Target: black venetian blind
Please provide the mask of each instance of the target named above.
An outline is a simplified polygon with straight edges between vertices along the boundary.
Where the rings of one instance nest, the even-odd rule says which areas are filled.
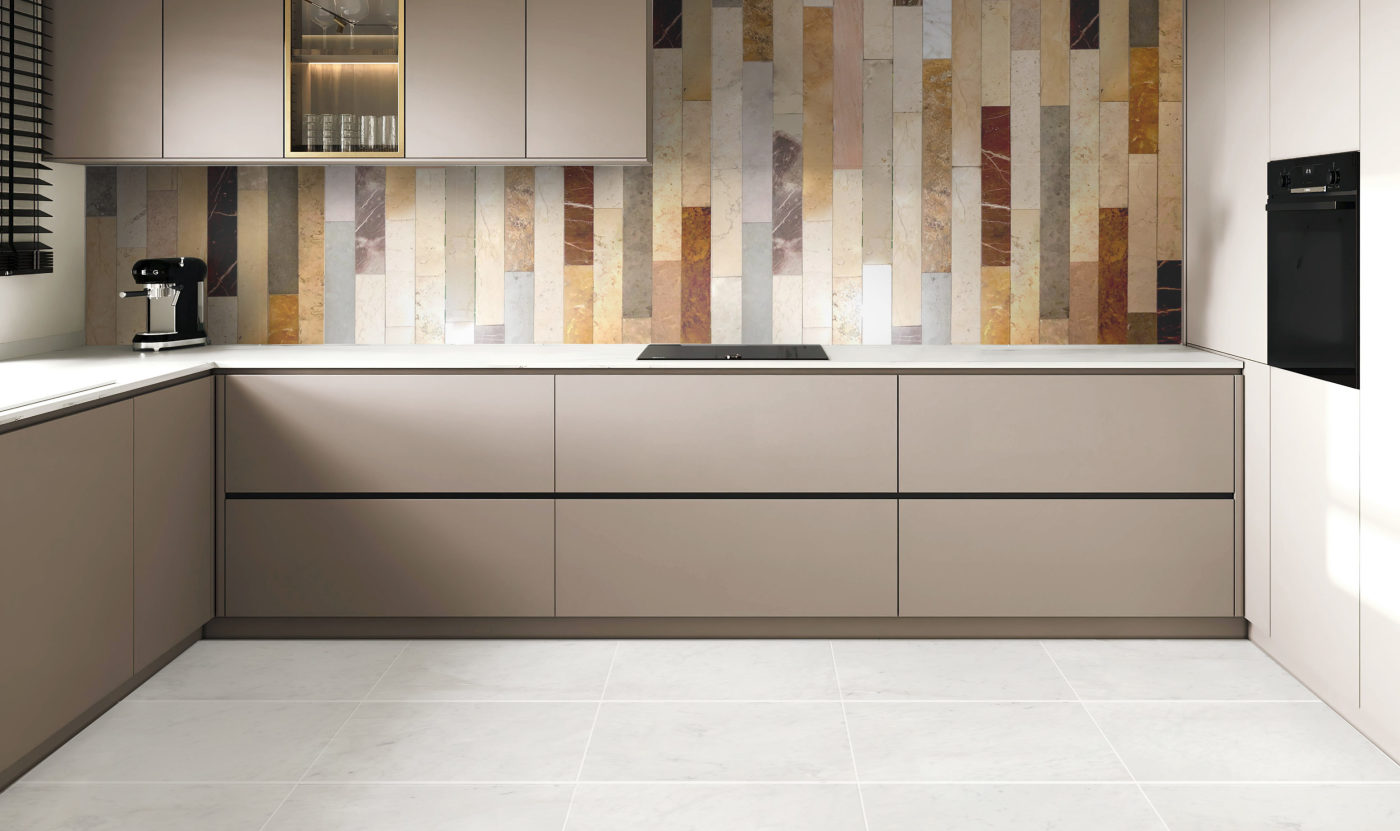
[[[0,0],[0,275],[52,273],[53,250],[39,238],[51,232],[40,223],[51,216],[42,206],[51,200],[39,190],[49,185],[39,177],[50,168],[43,164],[47,104],[46,85],[48,12],[48,0]]]

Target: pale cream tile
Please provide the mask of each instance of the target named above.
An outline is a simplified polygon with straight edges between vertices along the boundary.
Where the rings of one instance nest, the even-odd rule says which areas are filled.
[[[952,174],[952,332],[952,343],[976,344],[981,342],[980,320],[981,308],[981,174],[980,168],[954,167]]]
[[[266,344],[268,336],[268,199],[266,187],[266,168],[241,168],[238,198],[238,300],[238,342],[248,344]],[[242,170],[261,170],[263,178],[263,188],[243,190]]]
[[[416,293],[414,264],[415,220],[386,220],[385,249],[385,323],[387,327],[413,327],[415,320]]]
[[[737,276],[715,276],[711,282],[711,343],[742,343],[742,278]]]
[[[862,277],[862,328],[862,343],[882,345],[890,344],[892,340],[892,268],[885,266],[874,265],[865,267]]]
[[[1128,104],[1124,102],[1102,103],[1099,108],[1100,129],[1099,198],[1101,207],[1128,208]]]
[[[802,277],[798,275],[779,275],[775,274],[773,278],[773,342],[778,343],[799,343],[802,339]]]
[[[439,276],[419,276],[416,283],[414,342],[421,344],[445,344],[445,277]]]
[[[923,12],[922,6],[897,6],[892,9],[893,31],[893,110],[898,113],[918,113],[922,110]]]
[[[594,210],[593,343],[621,343],[622,335],[623,213],[621,207]]]
[[[623,205],[623,168],[619,166],[595,166],[593,180],[594,188],[594,209],[621,209]]]
[[[863,9],[863,57],[867,60],[875,59],[890,60],[894,58],[892,19],[892,0],[864,0]]]
[[[564,244],[564,196],[563,171],[560,166],[535,168],[535,268],[534,287],[535,339],[537,343],[557,344],[563,342]],[[676,192],[676,204],[679,211],[678,191]]]
[[[355,290],[355,343],[360,344],[385,344],[385,275],[369,274],[357,274]]]
[[[952,61],[953,71],[952,94],[952,165],[975,167],[981,164],[981,117],[982,95],[981,17],[982,9],[981,0],[952,0]]]
[[[892,280],[900,298],[898,313],[901,320],[912,321],[901,325],[915,325],[921,316],[922,252],[922,119],[919,113],[896,113],[894,117],[894,138],[892,252]]]
[[[1010,0],[983,0],[981,19],[981,106],[1009,106],[1011,102],[1010,79]]]
[[[679,261],[681,257],[682,153],[681,63],[678,49],[653,50],[653,197],[652,201],[653,259],[660,261]],[[536,216],[537,236],[541,218]],[[536,260],[538,270],[539,253],[537,249]],[[562,212],[559,221],[562,225]]]
[[[1039,51],[1014,51],[1012,55],[1011,151],[1011,209],[1039,209],[1041,200],[1040,191],[1040,98],[1041,78],[1040,55]]]
[[[842,169],[834,171],[833,236],[833,276],[860,276],[862,269],[863,197],[862,169]]]
[[[1157,218],[1157,157],[1153,155],[1134,154],[1129,157],[1129,180],[1128,297],[1128,312],[1157,312],[1156,286]]]
[[[1071,156],[1070,177],[1070,258],[1072,262],[1091,262],[1099,260],[1099,156],[1098,53],[1094,50],[1073,50],[1070,57],[1071,79],[1070,125]]]
[[[1182,103],[1163,101],[1159,107],[1158,203],[1157,260],[1181,259],[1183,255],[1183,222]]]
[[[738,6],[713,8],[712,75],[712,102],[710,152],[712,169],[738,169],[742,166],[742,104],[743,10]]]
[[[832,322],[832,222],[803,222],[802,326],[805,332],[812,329],[830,329]]]
[[[862,336],[862,297],[863,277],[834,277],[832,283],[833,323],[831,333],[831,343],[844,345],[860,344]]]
[[[480,326],[504,325],[504,290],[505,274],[504,251],[504,168],[483,166],[477,169],[476,205],[476,316],[475,325]]]
[[[688,101],[710,100],[711,92],[711,69],[712,5],[710,0],[682,0],[682,33],[683,87],[684,99]]]
[[[1013,209],[1011,213],[1011,344],[1033,344],[1039,342],[1040,292],[1040,230],[1041,212],[1037,210],[1023,210]]]
[[[742,196],[742,171],[738,168],[713,169],[711,185],[711,273],[715,276],[741,276],[743,271]]]
[[[803,0],[773,0],[774,107],[775,114],[802,113],[803,107]]]
[[[418,275],[439,276],[446,274],[446,237],[445,218],[446,214],[445,173],[444,168],[418,168],[416,181],[415,232],[414,246],[415,270]]]
[[[404,166],[387,166],[385,170],[385,221],[410,220],[415,219],[416,197],[416,168]]]
[[[711,164],[710,159],[711,119],[711,101],[685,101],[682,105],[682,147],[681,204],[686,207],[705,207],[710,205]]]
[[[1069,104],[1069,14],[1070,0],[1040,0],[1042,16],[1041,23],[1041,66],[1042,73],[1041,106],[1064,106]]]

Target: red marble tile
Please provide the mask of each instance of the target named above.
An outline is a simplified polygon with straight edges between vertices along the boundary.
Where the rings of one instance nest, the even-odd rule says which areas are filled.
[[[982,165],[981,170],[982,192],[982,266],[1010,266],[1011,229],[1010,224],[1010,161],[1011,155],[1010,106],[984,106],[982,110]]]
[[[593,186],[593,169],[589,167],[572,166],[564,168],[565,214],[565,265],[592,265],[594,233],[593,224],[594,197]]]
[[[1154,154],[1158,152],[1159,140],[1159,108],[1160,86],[1158,49],[1154,47],[1137,47],[1130,50],[1129,111],[1129,154]]]
[[[1128,341],[1127,299],[1128,295],[1128,214],[1127,208],[1100,208],[1099,249],[1098,320],[1099,342],[1106,344],[1122,344]]]
[[[708,343],[711,338],[711,213],[709,207],[684,207],[682,217],[681,341],[687,343]]]

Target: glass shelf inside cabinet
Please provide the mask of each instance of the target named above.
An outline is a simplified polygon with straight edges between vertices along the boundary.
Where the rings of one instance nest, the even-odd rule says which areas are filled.
[[[341,158],[401,157],[403,144],[403,0],[287,0],[286,82],[287,86],[286,154],[290,157]]]

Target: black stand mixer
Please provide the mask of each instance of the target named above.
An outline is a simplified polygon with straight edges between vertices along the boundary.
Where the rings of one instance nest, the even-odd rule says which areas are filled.
[[[133,279],[146,288],[120,292],[121,298],[144,298],[148,300],[146,332],[135,334],[132,347],[137,351],[158,351],[177,348],[207,345],[209,341],[204,326],[204,294],[203,285],[207,275],[207,265],[202,259],[182,258],[139,259],[133,266]]]

